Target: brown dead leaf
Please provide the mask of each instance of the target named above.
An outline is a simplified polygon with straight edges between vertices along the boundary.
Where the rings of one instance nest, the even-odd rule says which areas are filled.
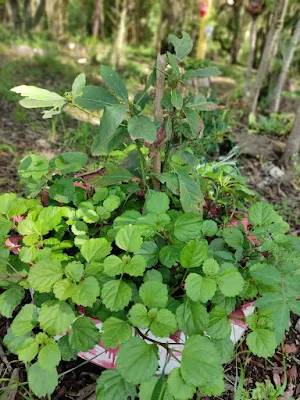
[[[287,376],[290,382],[291,381],[296,381],[297,375],[298,377],[297,369],[296,365],[293,365],[287,372]]]
[[[276,386],[280,386],[281,385],[281,381],[280,376],[276,373],[274,373],[273,376],[273,380]]]
[[[292,354],[297,352],[297,348],[295,344],[293,343],[291,344],[284,344],[284,351],[286,355]]]

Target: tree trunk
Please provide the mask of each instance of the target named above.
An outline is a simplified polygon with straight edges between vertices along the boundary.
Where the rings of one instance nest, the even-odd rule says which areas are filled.
[[[18,0],[7,0],[6,3],[6,11],[8,18],[8,25],[13,28],[17,31],[19,31],[22,25],[22,21],[20,13],[19,5]]]
[[[100,19],[102,12],[102,10],[103,0],[96,0],[95,2],[95,6],[93,20],[93,30],[92,35],[93,33],[93,38],[98,38],[99,32]]]
[[[297,163],[300,147],[300,104],[297,109],[297,110],[294,123],[293,128],[288,138],[288,139],[285,151],[281,160],[281,162],[287,169],[291,165],[291,161],[295,161]],[[296,155],[295,160],[292,160],[292,156],[295,154]]]
[[[248,98],[250,93],[251,79],[255,50],[256,45],[257,29],[257,17],[255,16],[256,17],[252,17],[251,28],[250,28],[249,49],[247,63],[247,64],[244,93],[245,97]]]
[[[62,39],[64,35],[67,30],[68,20],[68,0],[52,0],[46,2],[46,10],[49,30],[51,31],[52,36],[58,40]]]
[[[265,78],[270,64],[274,56],[274,52],[276,44],[279,40],[280,35],[282,28],[288,4],[288,0],[277,0],[276,3],[273,17],[272,22],[267,38],[264,49],[259,68],[255,83],[252,91],[248,109],[248,113],[255,113],[256,111],[259,96],[262,85]]]
[[[278,112],[281,98],[281,94],[290,66],[300,35],[300,18],[299,18],[296,25],[292,38],[287,50],[284,60],[283,66],[281,71],[271,100],[270,111],[276,113]]]
[[[127,0],[124,0],[120,18],[119,27],[114,45],[114,47],[112,55],[112,65],[114,69],[118,69],[121,64],[123,63],[124,51],[124,47],[126,43],[126,31],[127,9]]]
[[[231,43],[230,52],[231,60],[231,64],[236,64],[237,62],[239,50],[240,29],[241,21],[241,11],[243,4],[243,2],[239,0],[235,0],[233,6],[233,17],[231,22],[232,26],[232,33],[233,35]]]

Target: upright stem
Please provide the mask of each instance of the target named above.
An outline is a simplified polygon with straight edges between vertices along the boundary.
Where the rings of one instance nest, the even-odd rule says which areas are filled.
[[[155,121],[163,121],[163,108],[161,102],[164,94],[165,74],[166,63],[167,61],[166,54],[158,54],[157,57],[156,68],[157,66],[156,75],[156,85],[155,108]],[[155,156],[153,162],[153,171],[156,175],[161,173],[161,148],[157,147]],[[152,179],[154,189],[158,191],[160,190],[160,183],[154,176]]]

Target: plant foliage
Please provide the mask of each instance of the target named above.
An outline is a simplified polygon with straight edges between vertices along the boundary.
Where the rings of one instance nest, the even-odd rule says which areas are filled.
[[[166,88],[163,100],[165,120],[156,122],[143,114],[146,92],[154,82],[155,70],[150,76],[144,91],[131,103],[125,85],[117,73],[107,66],[101,66],[100,72],[107,88],[87,86],[83,73],[74,80],[71,92],[62,97],[42,89],[24,86],[13,89],[24,97],[21,104],[26,107],[53,107],[44,114],[49,117],[59,112],[67,104],[87,110],[103,110],[99,135],[95,139],[92,149],[94,155],[111,153],[121,142],[132,143],[120,159],[112,157],[98,173],[74,176],[87,165],[87,155],[80,153],[64,153],[48,161],[44,156],[30,154],[19,165],[19,176],[26,187],[25,198],[9,192],[0,196],[0,230],[2,247],[0,251],[0,314],[13,320],[4,341],[9,350],[27,364],[29,386],[37,397],[51,395],[58,383],[57,367],[61,360],[69,360],[78,352],[91,350],[101,339],[106,349],[120,346],[117,358],[117,370],[103,372],[98,381],[97,398],[109,400],[131,398],[189,400],[197,390],[204,395],[220,396],[224,389],[222,365],[230,360],[232,353],[230,314],[234,308],[248,300],[255,300],[256,312],[247,319],[250,329],[246,341],[251,352],[263,357],[271,356],[288,328],[290,310],[300,315],[299,290],[300,281],[299,266],[300,239],[286,234],[290,228],[268,203],[258,202],[250,207],[248,231],[241,222],[234,226],[229,223],[231,210],[253,193],[233,177],[234,165],[227,161],[203,164],[200,156],[193,151],[192,141],[197,139],[202,129],[200,114],[207,100],[199,95],[183,97],[178,89],[186,74],[180,72],[178,64],[192,49],[191,39],[185,32],[180,40],[171,34],[169,38],[175,49],[175,55],[168,54],[169,65],[166,75]],[[172,371],[167,381],[154,376],[158,369],[159,347],[166,349],[169,358],[175,357],[179,366]],[[188,337],[182,348],[182,357],[179,361],[165,338],[180,330]],[[163,173],[155,175],[151,171],[150,146],[157,152],[163,150]],[[224,179],[231,182],[220,197],[218,204],[215,191]],[[219,73],[214,67],[194,71],[195,77]],[[161,191],[152,190],[151,180],[153,176],[161,182]],[[100,333],[91,317],[99,318],[104,324]],[[158,143],[158,134],[163,126],[166,138]],[[64,335],[56,342],[57,335]]]

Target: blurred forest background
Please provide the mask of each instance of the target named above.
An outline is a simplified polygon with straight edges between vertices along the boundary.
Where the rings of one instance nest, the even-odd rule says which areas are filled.
[[[43,120],[37,111],[24,109],[18,105],[18,95],[9,91],[12,87],[22,84],[38,86],[61,93],[69,90],[74,77],[81,72],[85,72],[91,84],[101,84],[98,67],[102,62],[117,68],[132,93],[144,85],[146,77],[154,66],[157,53],[168,51],[167,35],[171,33],[180,36],[182,31],[189,32],[194,43],[194,49],[183,68],[201,68],[215,64],[222,71],[222,75],[211,79],[196,79],[191,82],[194,89],[222,105],[222,109],[204,113],[205,129],[202,150],[204,157],[221,157],[237,144],[240,148],[242,172],[248,176],[249,184],[263,196],[277,204],[284,216],[296,227],[300,221],[299,198],[299,171],[298,152],[300,144],[300,5],[298,0],[82,0],[0,0],[0,55],[1,59],[0,82],[0,185],[2,191],[18,190],[17,165],[23,156],[33,150],[51,156],[62,150],[75,149],[89,152],[92,139],[100,123],[96,119],[92,128],[84,115],[65,108],[65,113],[51,120]],[[96,167],[98,160],[91,160]]]

